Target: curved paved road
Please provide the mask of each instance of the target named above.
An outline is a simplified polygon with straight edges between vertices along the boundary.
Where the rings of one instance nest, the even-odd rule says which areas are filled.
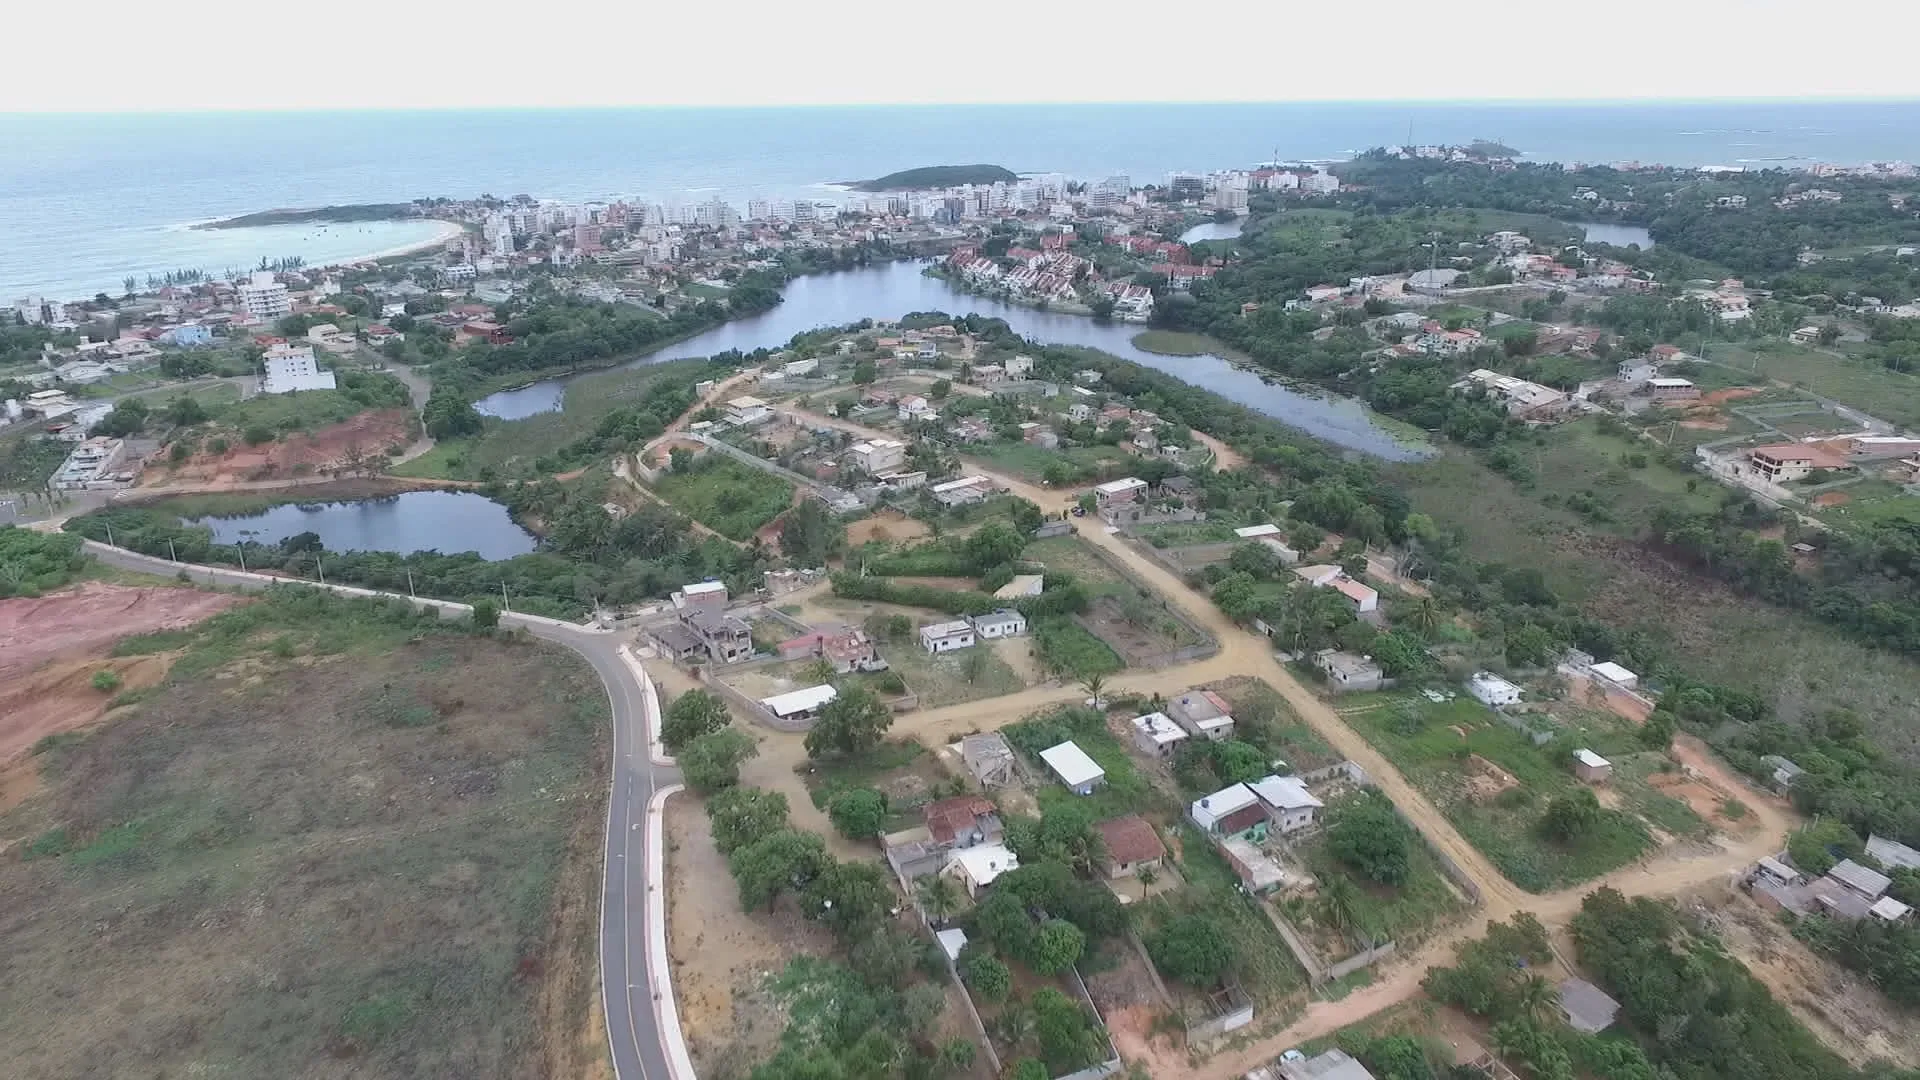
[[[616,1080],[693,1080],[690,1069],[670,1069],[658,1009],[664,1000],[671,1011],[671,985],[655,989],[654,964],[662,974],[667,970],[664,952],[656,958],[647,923],[647,902],[654,885],[649,882],[648,816],[656,792],[679,784],[675,770],[655,764],[649,751],[648,709],[655,706],[635,666],[621,656],[619,634],[535,616],[505,612],[502,622],[523,627],[536,637],[573,649],[593,667],[608,691],[613,731],[613,761],[605,841],[600,938],[601,989]],[[468,605],[355,588],[172,562],[88,540],[86,551],[110,566],[169,577],[184,571],[194,583],[258,591],[274,584],[304,585],[350,596],[381,596],[409,600],[452,617],[470,612]]]

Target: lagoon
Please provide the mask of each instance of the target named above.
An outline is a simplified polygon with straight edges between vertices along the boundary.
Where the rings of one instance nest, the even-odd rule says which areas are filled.
[[[535,551],[537,539],[511,519],[505,506],[472,492],[413,491],[391,496],[342,502],[279,505],[260,513],[234,517],[211,517],[190,522],[211,527],[216,542],[275,544],[304,532],[316,533],[329,551],[379,551],[408,554],[418,551],[436,551],[446,555],[473,552],[492,562]]]
[[[1289,387],[1213,355],[1174,357],[1145,352],[1131,344],[1139,325],[1039,310],[964,293],[943,280],[923,273],[925,263],[901,261],[861,269],[799,277],[786,286],[783,303],[765,313],[731,322],[631,362],[628,366],[710,355],[732,349],[780,348],[798,333],[824,326],[850,324],[866,318],[897,318],[912,312],[973,313],[1005,320],[1016,333],[1042,344],[1084,346],[1162,371],[1236,401],[1328,442],[1388,460],[1410,460],[1423,456],[1422,449],[1408,446],[1357,401],[1305,387]],[[561,409],[570,375],[491,395],[475,404],[481,414],[511,421]]]

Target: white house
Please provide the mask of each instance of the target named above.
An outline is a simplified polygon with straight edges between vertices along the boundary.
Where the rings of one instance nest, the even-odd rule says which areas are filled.
[[[818,359],[803,359],[789,362],[784,365],[783,370],[787,376],[796,378],[810,375],[818,371],[820,366]]]
[[[924,396],[916,395],[905,395],[897,400],[897,416],[900,421],[911,421],[925,418],[931,411],[928,400]]]
[[[1098,507],[1103,507],[1132,502],[1143,496],[1149,485],[1145,481],[1136,477],[1128,477],[1096,485],[1093,489]]]
[[[1521,688],[1497,675],[1486,671],[1473,673],[1465,685],[1471,696],[1491,708],[1497,708],[1519,702],[1524,694]]]
[[[1612,684],[1625,689],[1633,689],[1637,684],[1637,674],[1612,661],[1607,661],[1594,664],[1591,669],[1594,674]]]
[[[1378,609],[1378,595],[1377,591],[1343,574],[1331,583],[1331,587],[1345,597],[1357,614],[1366,614]]]
[[[971,617],[970,621],[979,639],[995,639],[1023,635],[1027,630],[1027,621],[1024,615],[1013,609],[1002,609],[988,613]]]
[[[877,476],[897,470],[905,463],[908,448],[906,443],[896,440],[880,438],[856,443],[849,450],[849,454],[856,468],[867,475]]]
[[[1104,770],[1071,740],[1042,751],[1041,757],[1063,785],[1076,794],[1087,795],[1104,783]]]
[[[1189,738],[1189,734],[1164,713],[1155,712],[1133,718],[1130,723],[1134,731],[1133,741],[1136,748],[1142,753],[1158,759],[1167,759],[1172,757],[1180,743]]]
[[[763,422],[772,416],[771,410],[766,402],[755,397],[742,395],[729,400],[726,404],[726,421],[735,426],[751,426]]]
[[[940,654],[973,646],[977,640],[974,625],[964,619],[925,625],[920,630],[920,639],[925,650],[931,654]]]
[[[1277,525],[1270,523],[1261,524],[1236,528],[1234,531],[1237,538],[1247,540],[1256,540],[1266,537],[1277,537],[1281,535],[1281,531]]]
[[[1304,781],[1292,776],[1270,775],[1259,780],[1247,784],[1267,809],[1269,817],[1283,834],[1297,831],[1313,824],[1316,810],[1323,807],[1324,803],[1309,792]]]
[[[970,898],[978,898],[980,892],[992,884],[998,877],[1019,867],[1018,857],[1002,843],[976,845],[950,851],[945,871],[961,882]]]

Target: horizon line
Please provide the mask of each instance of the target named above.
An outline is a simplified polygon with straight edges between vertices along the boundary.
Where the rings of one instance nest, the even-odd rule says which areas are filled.
[[[197,106],[98,108],[0,109],[0,118],[261,115],[359,113],[419,114],[424,113],[630,111],[739,111],[967,109],[1198,107],[1404,107],[1593,108],[1719,105],[1811,106],[1845,104],[1920,104],[1920,92],[1910,95],[1864,95],[1570,98],[1404,98],[1087,100],[909,102],[721,103],[620,103],[421,105],[375,106],[353,105],[299,105],[255,107]]]

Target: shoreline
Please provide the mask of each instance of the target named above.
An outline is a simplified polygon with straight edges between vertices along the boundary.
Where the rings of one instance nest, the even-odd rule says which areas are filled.
[[[344,266],[413,254],[434,247],[440,246],[462,235],[466,230],[462,223],[439,218],[417,219],[430,221],[442,227],[435,237],[407,245],[403,245],[366,255],[358,256],[350,259],[320,264],[321,269]]]

